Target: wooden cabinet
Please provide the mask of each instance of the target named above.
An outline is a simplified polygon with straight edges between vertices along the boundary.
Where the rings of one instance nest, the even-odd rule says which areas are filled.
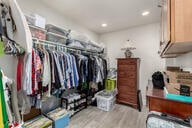
[[[167,99],[165,96],[164,90],[152,88],[154,87],[152,85],[148,85],[146,91],[147,99],[149,107],[149,111],[156,111],[161,112],[167,114],[173,115],[181,118],[186,119],[190,117],[191,117],[192,113],[192,103],[181,102],[181,101]]]
[[[134,107],[134,108],[138,108],[137,93],[139,86],[139,62],[140,62],[138,58],[124,58],[126,59],[121,58],[123,59],[118,59],[118,66],[117,83],[118,93],[117,97],[117,101],[118,103],[122,103],[130,105]]]
[[[162,33],[161,34],[161,39],[160,52],[162,57],[175,57],[188,52],[192,51],[192,21],[191,23],[192,16],[192,0],[162,0],[162,12],[161,29]]]

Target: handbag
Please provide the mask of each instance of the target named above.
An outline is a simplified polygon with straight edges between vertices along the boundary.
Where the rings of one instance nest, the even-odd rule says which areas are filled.
[[[152,81],[154,88],[156,88],[163,89],[165,85],[164,80],[163,74],[159,71],[158,71],[154,73],[153,73],[152,77]]]

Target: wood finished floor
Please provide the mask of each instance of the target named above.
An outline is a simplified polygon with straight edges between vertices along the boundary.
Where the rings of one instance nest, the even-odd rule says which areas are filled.
[[[76,115],[71,118],[70,123],[68,128],[145,128],[146,122],[147,112],[148,112],[147,108],[143,108],[142,112],[138,112],[138,110],[136,110],[128,106],[116,104],[114,108],[110,112],[106,112],[96,108],[97,107],[89,107],[86,109],[80,112]]]

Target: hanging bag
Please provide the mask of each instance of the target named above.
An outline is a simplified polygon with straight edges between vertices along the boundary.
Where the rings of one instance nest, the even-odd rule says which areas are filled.
[[[11,14],[11,10],[6,4],[2,3],[0,3],[0,35],[1,39],[3,42],[5,47],[4,49],[4,53],[10,55],[23,55],[25,52],[25,50],[13,40],[14,32],[16,29],[13,18],[12,18]]]

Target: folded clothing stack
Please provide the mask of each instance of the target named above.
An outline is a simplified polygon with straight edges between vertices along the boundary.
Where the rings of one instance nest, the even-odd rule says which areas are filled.
[[[70,118],[69,120],[69,115],[66,109],[58,108],[54,110],[48,113],[49,114],[45,115],[53,121],[53,124],[54,128],[67,128],[67,127],[69,124]]]
[[[52,125],[52,121],[49,119],[43,116],[40,116],[36,118],[28,121],[25,123],[24,123],[23,127],[26,128],[45,128],[53,126]]]
[[[62,117],[67,115],[68,113],[66,109],[58,108],[48,113],[47,116],[54,120],[60,119]]]

